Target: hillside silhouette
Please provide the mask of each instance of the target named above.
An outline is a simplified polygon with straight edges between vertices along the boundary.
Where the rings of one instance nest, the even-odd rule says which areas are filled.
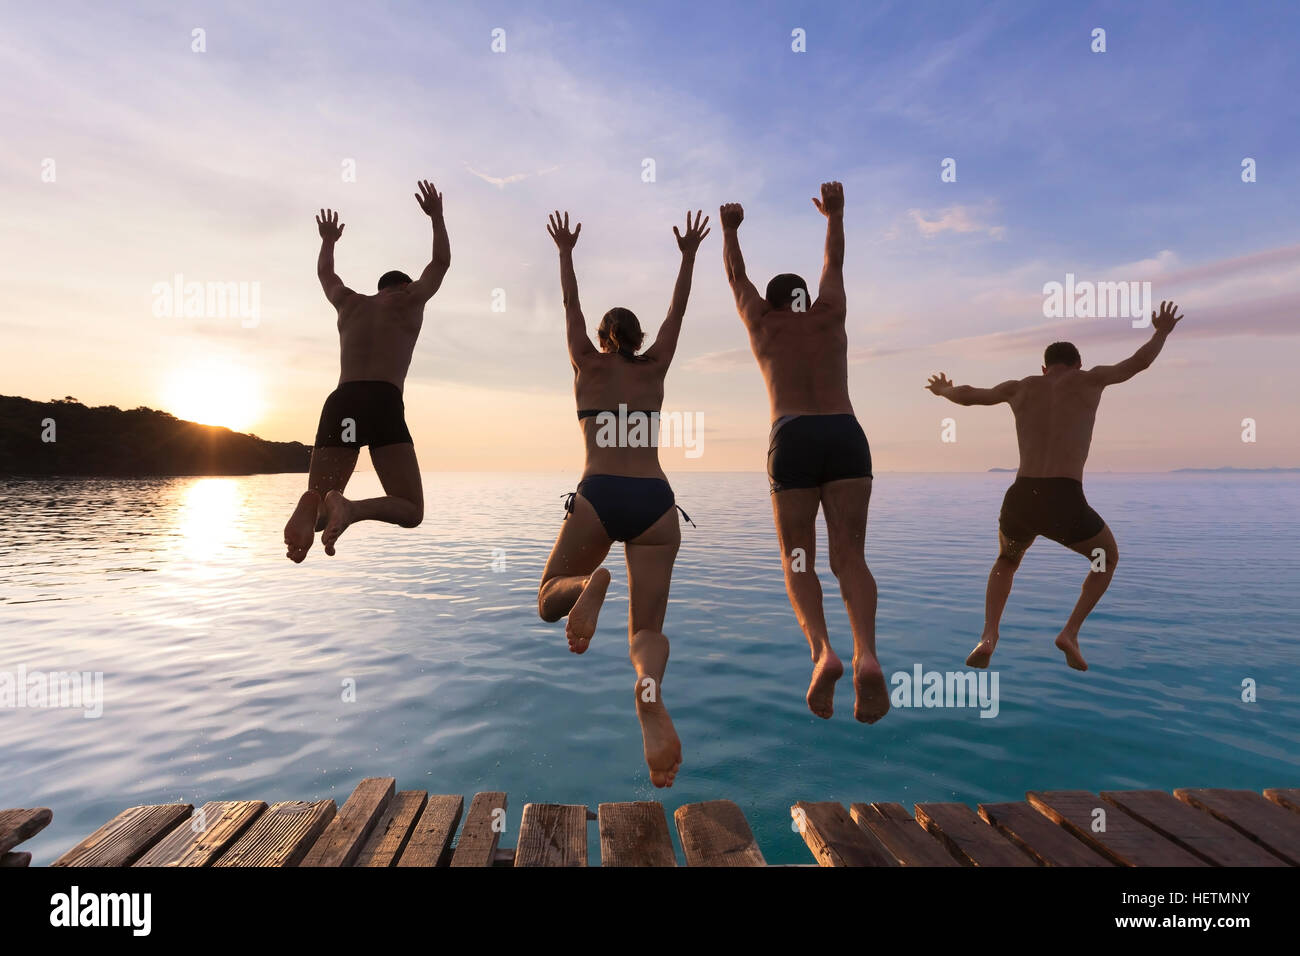
[[[114,406],[87,407],[71,397],[43,403],[20,397],[0,396],[0,476],[157,476],[236,475],[308,471],[311,448],[298,442],[272,442],[225,428],[182,421],[165,412],[142,407],[125,411]],[[46,423],[52,420],[54,441],[42,440],[52,432]]]

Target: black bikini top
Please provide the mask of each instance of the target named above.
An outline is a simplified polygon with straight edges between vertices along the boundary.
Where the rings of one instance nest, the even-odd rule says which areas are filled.
[[[604,414],[609,414],[616,418],[620,415],[618,410],[591,409],[581,409],[577,411],[577,416],[580,421],[590,417],[594,417]],[[641,411],[629,410],[624,413],[629,417],[635,414],[645,415],[648,420],[651,416],[661,414],[660,410],[647,410]]]

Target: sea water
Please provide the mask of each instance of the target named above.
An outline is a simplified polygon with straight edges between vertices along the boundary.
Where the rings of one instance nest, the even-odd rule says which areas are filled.
[[[1300,786],[1300,555],[1300,482],[1294,475],[1089,475],[1088,498],[1116,532],[1121,558],[1112,586],[1081,632],[1088,673],[1069,670],[1052,644],[1088,571],[1085,559],[1040,538],[1019,571],[984,692],[997,709],[939,694],[926,700],[903,686],[934,673],[949,684],[977,640],[1006,474],[879,474],[874,482],[867,555],[880,589],[879,654],[902,705],[873,727],[853,721],[851,682],[840,682],[833,720],[813,718],[804,702],[811,661],[785,594],[764,476],[738,473],[674,475],[677,497],[699,527],[684,526],[665,628],[673,646],[663,693],[683,743],[684,764],[671,791],[652,788],[643,761],[626,646],[626,575],[618,546],[611,554],[612,586],[590,651],[570,655],[560,625],[536,617],[536,588],[575,475],[426,473],[426,521],[413,531],[369,523],[349,529],[332,558],[316,546],[302,566],[286,561],[280,535],[304,477],[0,481],[0,674],[90,675],[85,700],[0,706],[0,807],[53,807],[54,823],[26,845],[45,864],[127,806],[144,803],[345,798],[363,776],[396,776],[398,788],[470,795],[479,790],[506,790],[511,801],[502,845],[513,846],[524,802],[583,803],[660,799],[669,814],[682,803],[725,798],[741,805],[769,862],[811,862],[789,814],[795,800],[986,803],[1022,799],[1026,790]],[[824,532],[816,554],[833,645],[847,659],[852,647],[846,614],[826,565]],[[378,493],[374,474],[358,474],[353,492]]]

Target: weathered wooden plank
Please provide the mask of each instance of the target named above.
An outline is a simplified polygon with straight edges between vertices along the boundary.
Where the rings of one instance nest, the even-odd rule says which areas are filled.
[[[1115,865],[1112,861],[1098,853],[1060,825],[1050,820],[1026,802],[980,804],[979,815],[1007,838],[1043,865],[1054,866],[1108,867]]]
[[[1300,789],[1290,788],[1269,788],[1262,791],[1265,798],[1291,811],[1300,812]]]
[[[267,808],[267,804],[261,801],[246,801],[224,802],[214,801],[204,805],[190,819],[188,825],[179,825],[133,864],[138,867],[208,867],[236,840],[240,837]]]
[[[192,804],[134,806],[122,812],[53,862],[51,866],[79,866],[106,867],[129,866],[190,815]]]
[[[1285,862],[1242,834],[1211,816],[1176,799],[1169,793],[1156,790],[1136,790],[1132,791],[1102,791],[1102,798],[1125,810],[1172,841],[1213,864],[1220,866],[1286,866]]]
[[[0,855],[4,854],[20,843],[30,838],[47,826],[52,821],[52,811],[46,808],[0,810]]]
[[[428,798],[427,804],[414,826],[407,844],[400,854],[396,863],[397,867],[433,867],[441,865],[460,821],[463,809],[463,798],[459,795],[435,795]]]
[[[964,803],[927,803],[915,805],[915,819],[925,830],[940,840],[961,861],[969,865],[990,867],[1001,866],[1036,866],[1037,862],[996,830],[984,822]]]
[[[415,825],[426,805],[428,796],[426,791],[400,791],[395,794],[374,827],[366,843],[362,848],[354,864],[359,867],[387,867],[394,866],[407,845]]]
[[[219,857],[213,865],[217,867],[290,867],[298,865],[336,814],[336,806],[332,798],[315,802],[289,801],[275,803],[259,816],[252,826],[223,853]]]
[[[450,863],[451,867],[482,867],[491,866],[504,823],[504,811],[507,806],[507,795],[502,792],[480,792],[473,797]]]
[[[25,851],[19,851],[17,852],[7,852],[0,855],[0,868],[20,868],[29,866],[32,858],[32,853]]]
[[[1300,865],[1300,816],[1268,800],[1255,791],[1226,789],[1200,789],[1186,788],[1173,791],[1176,798],[1213,816],[1294,866]]]
[[[799,801],[791,809],[792,817],[800,834],[820,865],[826,867],[879,867],[897,866],[898,862],[891,852],[886,849],[871,831],[856,824],[842,805],[837,802],[815,802]]]
[[[676,867],[676,859],[664,809],[660,803],[652,801],[599,804],[597,814],[601,845],[601,867]]]
[[[683,805],[676,810],[674,816],[687,865],[694,867],[718,866],[741,867],[765,866],[766,862],[739,807],[730,800],[716,800]]]
[[[378,820],[395,793],[395,778],[366,778],[362,780],[310,849],[299,865],[303,867],[347,867],[353,864]]]
[[[1030,805],[1118,865],[1140,867],[1200,867],[1208,865],[1205,861],[1170,841],[1137,819],[1107,804],[1098,796],[1088,791],[1031,791],[1026,795]],[[1104,818],[1097,816],[1098,809],[1104,811]],[[1093,829],[1104,824],[1104,829]]]
[[[943,843],[925,831],[901,804],[887,802],[871,803],[853,803],[850,807],[850,816],[860,826],[870,831],[901,866],[957,867],[962,865],[948,850]]]
[[[521,826],[513,863],[514,867],[585,867],[587,863],[587,807],[582,805],[559,805],[528,803],[523,810]]]

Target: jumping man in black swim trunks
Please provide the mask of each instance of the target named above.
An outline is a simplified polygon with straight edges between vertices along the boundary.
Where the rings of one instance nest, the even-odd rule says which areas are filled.
[[[592,640],[611,575],[602,565],[614,541],[624,542],[629,594],[629,653],[637,676],[634,697],[650,779],[656,787],[672,786],[682,760],[681,745],[663,701],[662,688],[670,644],[663,631],[671,578],[681,536],[675,497],[658,460],[658,416],[664,396],[664,380],[674,355],[688,301],[697,248],[709,231],[701,211],[687,218],[685,234],[673,229],[682,257],[668,313],[652,346],[640,353],[644,336],[637,318],[628,308],[612,308],[602,318],[597,334],[599,349],[589,338],[579,300],[573,252],[582,224],[570,231],[568,213],[554,213],[547,230],[558,247],[568,349],[587,460],[581,481],[568,499],[566,513],[539,586],[538,609],[541,618],[551,623],[567,615],[566,635],[571,653],[584,654]]]
[[[875,648],[876,585],[865,559],[865,535],[872,482],[871,457],[867,440],[854,415],[848,392],[847,369],[846,300],[843,279],[843,189],[839,182],[822,183],[820,200],[812,199],[817,209],[827,217],[825,259],[816,301],[810,302],[805,281],[797,275],[779,274],[769,283],[764,297],[747,277],[736,231],[743,220],[743,208],[735,203],[721,206],[726,273],[769,392],[772,424],[768,462],[771,496],[789,598],[811,648],[814,672],[806,696],[809,709],[820,718],[832,716],[834,687],[844,667],[830,646],[822,603],[822,589],[813,565],[818,509],[823,508],[828,532],[829,562],[847,608],[854,637],[855,718],[873,724],[889,710],[888,692]]]
[[[1005,495],[999,520],[1000,551],[988,579],[984,631],[966,663],[972,667],[986,667],[997,644],[1000,620],[1022,557],[1037,535],[1045,536],[1089,558],[1092,565],[1072,614],[1055,642],[1072,669],[1088,669],[1077,645],[1080,626],[1108,588],[1119,556],[1111,530],[1086,501],[1081,483],[1103,388],[1129,380],[1154,362],[1172,329],[1182,318],[1173,302],[1163,303],[1151,321],[1155,330],[1150,340],[1121,363],[1083,370],[1078,349],[1068,342],[1053,343],[1045,352],[1042,374],[986,388],[954,385],[943,373],[931,377],[927,389],[960,405],[1009,404],[1015,417],[1020,458],[1017,478]]]
[[[302,562],[320,530],[327,555],[335,555],[335,542],[352,522],[375,519],[411,529],[423,521],[422,483],[412,440],[404,419],[403,385],[422,325],[424,305],[439,289],[450,263],[450,245],[443,217],[442,197],[428,181],[420,181],[416,200],[433,225],[432,259],[415,282],[402,272],[390,271],[379,278],[377,295],[364,295],[347,288],[334,270],[333,249],[344,228],[333,210],[320,210],[317,221],[322,242],[317,272],[327,299],[337,309],[341,354],[340,386],[327,398],[321,414],[311,460],[308,486],[283,532],[289,559]],[[369,445],[371,458],[386,495],[354,502],[342,496],[363,445]]]

